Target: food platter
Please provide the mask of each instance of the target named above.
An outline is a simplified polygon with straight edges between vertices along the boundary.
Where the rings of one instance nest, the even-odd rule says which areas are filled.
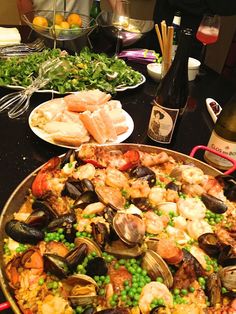
[[[32,119],[38,109],[42,106],[44,106],[45,103],[43,103],[35,108],[31,113],[28,120],[29,126],[33,133],[41,139],[51,144],[62,147],[70,149],[75,149],[79,147],[77,147],[59,144],[53,141],[53,139],[51,139],[50,134],[49,134],[45,132],[41,129],[32,125]],[[132,134],[134,127],[134,123],[132,117],[124,110],[123,109],[124,116],[125,114],[126,124],[128,127],[127,131],[125,133],[118,135],[118,137],[116,143],[120,143],[124,141]]]
[[[93,146],[95,148],[91,148],[91,146],[84,145],[78,150],[79,157],[85,160],[85,167],[88,164],[96,166],[99,172],[109,166],[109,168],[114,161],[115,163],[115,156],[119,156],[124,159],[125,162],[130,161],[125,165],[129,164],[129,168],[122,168],[126,175],[128,175],[127,171],[131,169],[130,175],[135,164],[137,167],[137,157],[135,160],[134,156],[138,156],[133,152],[138,152],[139,156],[142,156],[142,163],[146,160],[144,157],[150,156],[163,163],[167,162],[166,166],[169,167],[171,163],[175,162],[170,158],[174,158],[174,159],[178,168],[180,165],[180,163],[184,163],[185,169],[190,169],[188,168],[192,166],[191,171],[197,167],[197,173],[201,175],[201,171],[203,171],[205,176],[221,176],[222,174],[221,172],[206,164],[193,158],[177,152],[166,149],[150,146],[135,144],[114,144],[116,145],[110,144],[112,145],[107,145]],[[3,209],[2,214],[0,218],[0,226],[1,230],[0,239],[1,243],[3,243],[6,237],[5,228],[6,223],[10,221],[13,217],[14,213],[20,208],[25,201],[25,196],[28,195],[29,188],[32,187],[33,195],[37,195],[35,193],[41,192],[38,190],[34,190],[32,184],[37,178],[39,174],[45,175],[47,173],[48,167],[52,165],[51,161],[49,164],[47,163],[36,170],[27,177],[16,189],[12,194]],[[161,295],[166,305],[165,306],[172,308],[173,304],[169,305],[170,299],[167,298],[167,295],[174,299],[175,303],[173,307],[178,307],[183,311],[177,312],[183,314],[188,310],[193,313],[191,310],[195,310],[201,302],[199,302],[199,298],[196,299],[196,303],[192,304],[191,302],[191,307],[188,308],[188,303],[184,303],[183,299],[187,298],[186,294],[191,294],[190,299],[192,300],[195,292],[195,294],[201,290],[201,293],[204,289],[203,285],[204,286],[207,279],[203,277],[197,279],[199,283],[198,282],[198,286],[192,286],[181,290],[181,297],[176,298],[175,290],[171,289],[173,293],[173,296],[170,296],[170,291],[166,288],[172,286],[173,282],[172,281],[172,276],[170,272],[166,273],[168,274],[163,274],[163,276],[156,279],[151,278],[153,281],[144,284],[142,292],[143,293],[146,292],[145,288],[150,285],[153,287],[160,288],[164,289]],[[5,268],[5,264],[1,258],[0,265],[0,278],[2,289],[5,295],[8,299],[11,304],[12,308],[16,314],[20,314],[21,312],[13,296],[12,289],[9,288],[8,280],[6,276]],[[63,170],[65,166],[66,167],[63,173],[68,175],[67,171],[75,164],[71,160],[71,156],[75,156],[73,152],[70,152],[70,155],[66,155],[60,156],[60,161],[58,158],[53,161],[55,161],[63,163]],[[153,260],[158,260],[160,263],[158,267],[158,271],[161,271],[162,269],[166,269],[165,263],[162,259],[151,252],[155,249],[149,247],[148,251],[146,251],[145,256],[149,257],[146,262]],[[126,263],[126,259],[119,259],[117,268],[117,272],[118,276],[124,276],[124,272],[125,272],[124,268],[127,267]],[[116,221],[118,224],[118,218],[120,219],[124,214],[124,210],[120,212],[115,212],[115,220],[113,217],[113,222],[115,230],[118,236],[120,236],[120,230],[115,223]],[[133,274],[131,275],[138,277],[132,267],[136,267],[139,269],[137,272],[138,274],[140,272],[140,267],[135,264],[135,258],[132,258],[132,265],[131,269],[127,268],[126,272],[129,271]],[[191,256],[189,252],[191,252],[184,248],[184,252],[185,256],[184,263],[188,263],[188,260],[191,259],[191,263],[197,263]],[[151,300],[148,304],[148,310],[145,309],[140,302],[140,299],[138,305],[142,311],[138,313],[150,313],[150,308]],[[177,267],[178,270],[180,266],[181,268],[181,263],[175,264],[172,259],[172,264],[171,268],[174,277],[178,272],[172,267]],[[137,233],[133,232],[130,233],[129,241],[134,245],[135,241],[139,241],[140,239],[136,239],[134,235]],[[229,311],[225,313],[234,313],[234,309],[227,308],[225,304],[220,303],[221,308],[219,309]],[[140,216],[137,216],[137,211],[135,212],[130,212],[129,215],[134,216],[136,223],[141,219]],[[205,267],[210,266],[211,269],[216,267],[215,262],[212,264],[207,263]],[[162,185],[153,185],[153,181],[149,181],[153,188],[160,188]],[[214,308],[210,307],[209,312],[207,311],[209,305],[208,304],[206,309],[205,305],[206,313],[211,313]],[[149,243],[147,240],[146,244],[150,245],[153,238],[149,234]],[[167,161],[162,161],[158,158],[165,158],[167,153],[168,157],[169,156]],[[149,175],[151,175],[152,177],[154,173],[148,172],[148,179],[147,177],[143,180],[150,180]],[[7,254],[3,250],[3,246],[1,246],[0,251],[1,255]],[[173,177],[179,175],[179,172],[171,172]],[[226,279],[222,276],[220,277],[224,285],[226,283]],[[188,245],[189,246],[197,247],[196,242],[191,244],[189,242]],[[100,189],[96,189],[96,193],[100,193],[99,194],[101,198],[101,185]],[[127,242],[127,237],[123,234],[122,240]],[[128,294],[128,298],[133,298],[134,295]],[[102,200],[103,198],[104,203],[107,195],[103,195]],[[145,215],[149,212],[144,210],[142,215]],[[166,247],[164,252],[162,252],[163,254],[170,249]],[[123,313],[128,313],[126,306],[125,308]],[[93,156],[93,159],[87,159],[88,156]],[[206,269],[207,273],[207,277],[209,277],[209,270]],[[146,264],[144,263],[140,266],[145,268]],[[166,176],[165,178],[167,181],[171,179]],[[99,155],[104,151],[106,155]],[[66,166],[69,161],[70,166],[69,168]],[[146,271],[143,273],[144,277],[147,275]],[[111,274],[111,283],[113,283],[113,278]],[[168,277],[171,281],[165,281]],[[123,285],[123,282],[120,283],[120,278],[118,283]],[[111,260],[109,263],[107,258],[106,262],[111,264]],[[158,241],[164,240],[161,237]],[[145,162],[150,162],[149,158]],[[116,302],[115,303],[111,306],[116,306]],[[83,164],[77,167],[83,167]],[[176,313],[171,311],[167,313]],[[89,147],[92,151],[87,150]],[[114,206],[114,204],[109,203],[110,205]],[[186,215],[190,214],[189,210]],[[125,228],[127,227],[125,220]],[[181,301],[179,304],[175,302]],[[94,155],[91,155],[91,152],[93,152]],[[139,238],[141,233],[138,233]],[[197,281],[193,277],[192,281],[193,280]],[[114,300],[115,301],[117,300],[117,296]],[[98,160],[101,164],[99,166]],[[129,285],[128,290],[131,289]],[[217,288],[215,285],[213,289]],[[83,278],[85,281],[85,277],[80,277]],[[95,162],[97,157],[97,163]],[[100,168],[101,165],[104,168]],[[176,168],[172,168],[173,171]],[[108,201],[112,203],[112,200]],[[195,265],[193,271],[195,271]],[[230,277],[230,274],[226,275]],[[163,285],[163,279],[165,283]],[[41,284],[44,284],[43,280]],[[186,289],[189,290],[186,293]],[[142,298],[142,294],[141,294],[140,298]],[[163,171],[164,168],[161,166]],[[202,178],[205,179],[204,175]],[[131,166],[129,163],[131,161]],[[107,256],[106,254],[102,256]],[[208,299],[212,302],[210,298]],[[184,201],[184,198],[181,199]],[[113,158],[109,157],[113,156]],[[195,200],[197,202],[196,197]],[[171,216],[173,218],[172,213]],[[91,256],[87,259],[91,258]],[[114,269],[116,268],[114,265]],[[230,292],[234,293],[233,291]],[[125,254],[125,252],[122,253]],[[94,281],[91,282],[94,283]],[[101,285],[101,283],[98,284]],[[160,304],[160,298],[159,301]]]
[[[114,90],[117,92],[122,92],[127,90],[134,89],[138,87],[146,82],[146,78],[142,73],[141,76],[142,78],[140,82],[132,86],[126,86],[118,87]],[[51,93],[55,94],[62,95],[59,91],[47,89],[36,90],[37,93]],[[17,86],[11,85],[6,85],[5,87],[10,89],[19,90],[23,90],[26,88],[21,86],[15,85]],[[76,91],[70,91],[72,92],[67,92],[66,94],[74,93]]]

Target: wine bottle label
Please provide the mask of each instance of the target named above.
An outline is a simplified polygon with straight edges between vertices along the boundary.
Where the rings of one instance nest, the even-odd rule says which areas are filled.
[[[234,159],[236,159],[236,143],[234,142],[229,141],[221,137],[214,131],[213,130],[210,140],[209,139],[208,147],[213,149],[230,157]],[[214,154],[210,152],[206,151],[204,156],[207,162],[212,163],[212,165],[220,169],[224,170],[228,169],[232,167],[232,163],[229,161]]]
[[[148,130],[148,136],[153,140],[160,143],[164,143],[167,144],[171,142],[172,137],[176,122],[178,117],[179,111],[179,109],[177,109],[165,108],[157,104],[155,104],[152,109]]]

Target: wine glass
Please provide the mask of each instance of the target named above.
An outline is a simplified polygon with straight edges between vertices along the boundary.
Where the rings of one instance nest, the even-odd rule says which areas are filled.
[[[216,15],[204,15],[199,26],[196,34],[196,38],[203,44],[201,55],[201,64],[204,65],[206,50],[206,45],[214,43],[218,40],[220,25],[220,16]]]
[[[121,33],[123,29],[127,29],[129,25],[129,13],[130,1],[128,0],[116,0],[114,10],[112,22],[114,27],[115,26],[117,29],[117,40],[116,45],[115,56],[119,56],[118,55],[121,49],[122,43],[122,33]]]

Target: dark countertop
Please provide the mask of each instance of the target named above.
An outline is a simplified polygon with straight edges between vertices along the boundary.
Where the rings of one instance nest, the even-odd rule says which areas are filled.
[[[0,134],[1,138],[0,171],[1,175],[0,180],[0,208],[2,208],[12,192],[23,179],[34,170],[45,162],[51,157],[65,153],[67,150],[47,143],[37,137],[30,129],[28,125],[28,117],[31,111],[38,105],[51,98],[52,94],[35,94],[31,99],[31,105],[27,112],[17,119],[10,120],[5,112],[0,114]],[[208,70],[207,75],[196,80],[190,83],[190,101],[181,121],[174,142],[168,148],[187,154],[189,154],[193,147],[200,144],[207,145],[213,126],[213,122],[206,108],[205,101],[206,97],[212,97],[222,105],[233,95],[234,89],[232,85],[215,72]],[[147,79],[146,83],[136,89],[117,93],[114,98],[119,99],[123,105],[123,109],[130,114],[134,121],[134,131],[126,142],[150,144],[156,146],[156,143],[147,138],[147,130],[151,108],[150,102],[155,94],[157,84],[147,76],[146,66],[133,64],[133,67],[139,70],[145,75]],[[12,91],[8,89],[0,88],[0,97]],[[3,302],[4,298],[0,293],[0,302]],[[4,312],[7,313],[12,313],[11,309]],[[201,154],[197,157],[202,158]]]

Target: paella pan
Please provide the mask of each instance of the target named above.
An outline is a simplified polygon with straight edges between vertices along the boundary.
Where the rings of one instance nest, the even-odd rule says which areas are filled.
[[[176,314],[187,313],[235,313],[236,270],[235,239],[236,193],[234,179],[195,159],[173,151],[150,146],[131,144],[118,144],[101,146],[85,145],[78,151],[69,151],[65,156],[53,158],[25,179],[12,195],[3,209],[1,220],[2,259],[1,264],[1,286],[15,313],[33,314],[38,313],[102,313],[111,314],[132,313],[143,314],[172,313]]]

